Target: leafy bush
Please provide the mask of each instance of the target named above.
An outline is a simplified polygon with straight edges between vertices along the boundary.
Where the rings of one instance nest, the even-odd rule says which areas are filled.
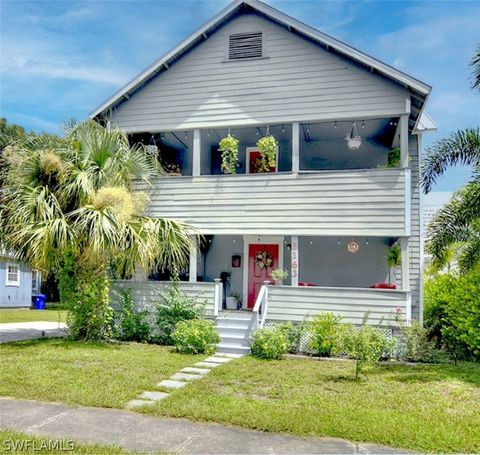
[[[443,347],[456,358],[458,357],[476,360],[480,360],[480,272],[478,269],[462,276],[457,276],[453,274],[440,275],[427,281],[425,287],[425,324],[429,338],[435,340],[437,347]]]
[[[305,328],[305,324],[303,322],[295,324],[291,322],[287,322],[285,323],[279,324],[275,327],[279,330],[284,333],[288,341],[288,352],[294,354],[299,352],[300,348],[301,337],[303,333]]]
[[[317,355],[325,357],[330,357],[338,343],[339,332],[342,318],[329,312],[330,313],[322,313],[307,322],[307,329],[311,336],[308,345],[308,350]]]
[[[378,361],[382,358],[388,357],[392,354],[395,344],[395,340],[390,338],[381,330],[365,323],[359,328],[348,324],[344,324],[339,331],[338,345],[337,349],[341,352],[346,353],[350,358],[355,359],[355,378],[358,379],[360,373],[364,373],[373,368]]]
[[[412,321],[410,326],[406,326],[401,328],[402,335],[404,336],[406,345],[405,350],[400,357],[407,361],[429,363],[442,363],[447,361],[448,357],[446,353],[436,348],[434,341],[428,339],[428,331],[420,325],[418,321]]]
[[[184,320],[177,323],[174,331],[172,334],[172,339],[178,352],[188,354],[211,354],[215,352],[216,346],[220,341],[220,337],[212,323],[209,321],[201,319],[196,319],[192,320]]]
[[[282,359],[288,351],[289,346],[289,342],[283,330],[278,327],[265,327],[254,332],[251,348],[253,356],[265,359]]]
[[[119,339],[125,341],[148,342],[150,337],[150,327],[148,321],[148,311],[135,311],[133,302],[131,288],[120,292],[122,308],[119,319],[119,326],[117,330]]]
[[[156,322],[158,329],[158,334],[155,339],[161,344],[172,345],[173,343],[172,334],[178,322],[188,320],[199,319],[202,314],[202,308],[195,298],[191,298],[187,296],[180,291],[178,278],[176,275],[172,280],[170,288],[168,292],[162,293],[160,302],[157,307]]]

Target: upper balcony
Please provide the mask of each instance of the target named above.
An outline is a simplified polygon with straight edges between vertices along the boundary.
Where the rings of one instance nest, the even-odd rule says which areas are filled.
[[[410,174],[407,149],[408,140],[407,115],[394,118],[356,120],[356,126],[363,143],[358,150],[350,150],[344,138],[350,131],[353,122],[328,122],[269,126],[268,130],[278,141],[276,167],[267,173],[256,173],[256,141],[266,134],[267,128],[262,126],[225,129],[210,129],[179,132],[160,132],[150,135],[137,135],[134,139],[157,147],[160,159],[168,174],[155,180],[153,188],[144,187],[151,197],[150,215],[169,217],[186,221],[205,234],[234,234],[325,235],[408,236],[410,228]],[[230,132],[240,141],[237,174],[223,174],[221,170],[221,153],[218,149],[218,142]],[[398,146],[402,153],[394,159],[391,150]]]

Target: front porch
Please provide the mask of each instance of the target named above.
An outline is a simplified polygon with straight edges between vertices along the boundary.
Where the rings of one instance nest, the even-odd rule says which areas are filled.
[[[217,318],[224,310],[240,309],[254,312],[253,317],[260,316],[256,324],[260,326],[267,322],[293,321],[297,322],[321,312],[332,312],[342,316],[346,322],[360,324],[367,313],[369,322],[386,326],[395,325],[398,314],[406,321],[411,320],[411,307],[409,287],[408,257],[405,239],[388,237],[299,236],[206,235],[197,250],[191,252],[190,267],[181,274],[181,289],[189,295],[195,295],[207,301],[207,314]],[[131,282],[138,291],[138,301],[148,301],[148,290],[168,286],[167,275],[153,274],[148,282]],[[402,246],[403,266],[390,269],[387,264],[387,255],[390,248],[396,241]],[[288,271],[288,278],[276,285],[270,275],[275,268]],[[271,261],[267,267],[261,267],[256,257],[261,253],[270,255]],[[371,286],[392,282],[393,289],[375,288]],[[348,251],[354,245],[357,252]]]

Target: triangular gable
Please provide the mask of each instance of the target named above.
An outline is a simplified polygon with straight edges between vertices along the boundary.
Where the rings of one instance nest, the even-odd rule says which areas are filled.
[[[189,37],[145,70],[94,111],[90,117],[98,119],[127,100],[150,81],[163,71],[167,71],[173,64],[192,49],[204,41],[227,22],[243,11],[253,11],[264,16],[286,28],[291,32],[316,43],[329,51],[346,57],[358,64],[367,68],[373,73],[379,74],[410,90],[411,94],[411,129],[416,124],[430,90],[430,86],[411,77],[394,68],[379,61],[313,28],[308,26],[285,14],[257,0],[235,0]]]

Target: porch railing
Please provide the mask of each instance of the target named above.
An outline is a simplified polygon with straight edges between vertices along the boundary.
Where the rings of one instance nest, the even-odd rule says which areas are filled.
[[[367,314],[367,321],[372,324],[387,326],[396,326],[399,320],[409,323],[411,319],[411,297],[410,292],[393,290],[386,290],[363,288],[316,287],[265,286],[268,297],[268,321],[287,321],[298,322],[322,312],[332,312],[343,317],[343,321],[360,325]]]
[[[115,306],[119,303],[118,291],[130,289],[132,292],[132,298],[134,306],[136,310],[152,310],[162,299],[161,295],[169,290],[173,283],[169,281],[131,280],[115,280],[112,284],[112,300]],[[179,281],[179,290],[188,297],[196,299],[199,305],[204,305],[204,312],[205,316],[216,316],[215,312],[216,310],[218,315],[217,286],[217,282],[198,282],[194,283]],[[221,305],[221,282],[219,296]]]
[[[252,311],[254,324],[253,325],[253,330],[259,329],[263,327],[265,323],[267,317],[268,309],[268,302],[269,286],[268,288],[269,281],[265,281],[263,286],[261,288],[256,300],[254,307]]]

